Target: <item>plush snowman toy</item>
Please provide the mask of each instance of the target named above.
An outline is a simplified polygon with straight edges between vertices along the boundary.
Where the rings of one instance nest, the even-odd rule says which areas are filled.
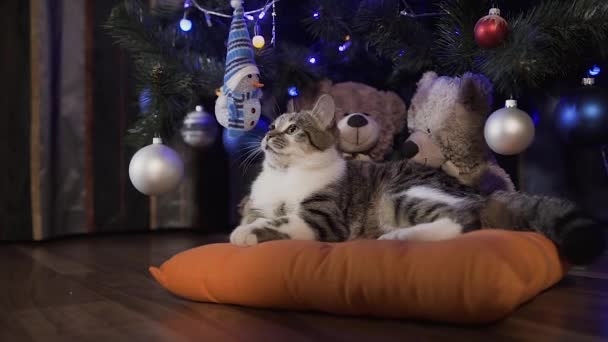
[[[227,48],[226,67],[223,86],[220,95],[216,101],[215,112],[217,121],[223,126],[229,129],[241,131],[248,131],[255,127],[260,117],[261,111],[260,100],[262,96],[261,89],[264,85],[260,82],[259,70],[255,64],[253,47],[244,17],[243,5],[241,0],[231,0],[231,5],[234,9],[229,35]]]

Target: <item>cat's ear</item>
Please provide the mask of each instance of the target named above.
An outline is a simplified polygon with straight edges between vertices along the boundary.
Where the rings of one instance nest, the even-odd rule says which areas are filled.
[[[287,104],[287,109],[286,113],[292,113],[296,112],[295,105],[295,99],[290,99]]]
[[[486,77],[480,74],[465,73],[461,79],[458,97],[459,102],[461,103],[469,110],[475,111],[478,115],[485,116],[490,110],[492,99],[492,84]]]
[[[320,96],[315,105],[311,113],[311,114],[317,123],[322,129],[326,129],[330,127],[334,121],[335,111],[335,104],[334,99],[329,95],[325,94]]]

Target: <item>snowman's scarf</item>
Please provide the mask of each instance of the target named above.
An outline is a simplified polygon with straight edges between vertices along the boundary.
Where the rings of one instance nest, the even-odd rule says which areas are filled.
[[[244,118],[243,105],[244,101],[251,99],[260,99],[262,95],[261,89],[256,89],[252,91],[243,93],[233,91],[225,85],[222,88],[223,95],[227,97],[228,115],[229,115],[228,122],[228,127],[236,129],[244,129]]]

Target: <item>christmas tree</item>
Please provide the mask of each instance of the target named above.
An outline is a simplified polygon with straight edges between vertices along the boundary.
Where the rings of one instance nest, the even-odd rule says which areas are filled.
[[[538,89],[556,80],[580,77],[597,60],[606,58],[608,51],[608,2],[600,0],[548,0],[540,2],[501,2],[501,16],[507,24],[503,27],[496,23],[497,11],[488,23],[481,21],[495,2],[478,0],[426,1],[377,0],[344,0],[276,1],[249,0],[244,2],[249,32],[255,34],[256,61],[265,85],[263,115],[272,117],[280,113],[286,100],[306,91],[325,78],[337,81],[360,81],[382,89],[397,89],[414,82],[426,69],[447,75],[459,75],[467,71],[483,73],[492,81],[496,90],[503,96],[519,96],[531,89]],[[200,103],[211,109],[223,81],[226,44],[232,11],[229,0],[197,0],[175,1],[148,6],[137,0],[126,0],[114,8],[106,24],[107,29],[121,46],[129,51],[134,61],[139,87],[141,109],[140,118],[128,132],[134,145],[148,144],[155,133],[165,136],[174,134],[185,114]],[[483,25],[497,32],[488,34]]]

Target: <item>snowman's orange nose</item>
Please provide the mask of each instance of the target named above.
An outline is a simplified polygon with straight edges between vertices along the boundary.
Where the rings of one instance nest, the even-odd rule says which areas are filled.
[[[257,88],[261,88],[264,87],[264,84],[256,80],[252,80],[252,85]]]

